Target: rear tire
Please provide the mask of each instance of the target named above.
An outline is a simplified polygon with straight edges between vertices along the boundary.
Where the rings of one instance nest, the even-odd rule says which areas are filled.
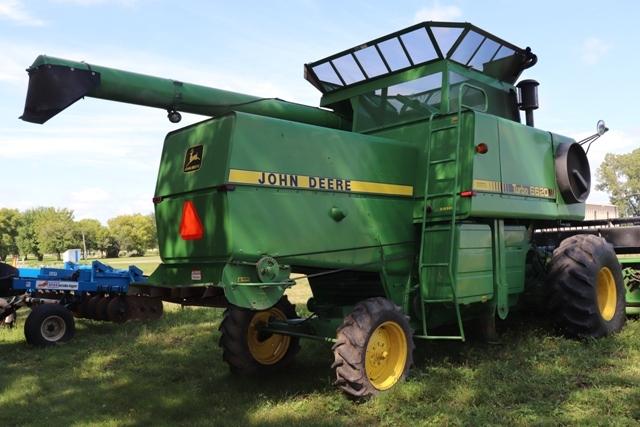
[[[71,312],[63,306],[58,304],[42,304],[33,306],[31,312],[25,321],[24,332],[27,343],[35,346],[42,347],[51,346],[61,342],[69,341],[75,335],[75,324],[73,316]]]
[[[552,292],[551,307],[556,323],[567,336],[578,338],[598,338],[612,334],[622,329],[626,320],[625,311],[625,289],[620,265],[612,246],[601,237],[585,234],[570,237],[562,241],[559,247],[554,251],[549,267],[549,277]]]
[[[357,304],[338,329],[336,342],[333,347],[335,360],[332,366],[336,372],[336,386],[352,398],[367,398],[390,388],[405,378],[413,361],[414,344],[408,316],[404,315],[400,307],[385,298],[378,297],[366,299]]]
[[[232,373],[244,375],[249,375],[277,370],[290,365],[300,348],[298,338],[279,334],[266,334],[262,337],[255,326],[267,321],[271,316],[281,320],[298,318],[295,312],[295,308],[284,296],[277,304],[268,310],[257,311],[231,306],[225,310],[223,320],[220,326],[221,336],[218,344],[223,350],[223,359],[229,366]]]

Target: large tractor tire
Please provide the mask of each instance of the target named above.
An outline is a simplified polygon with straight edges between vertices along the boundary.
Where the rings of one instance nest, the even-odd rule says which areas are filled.
[[[596,338],[606,336],[619,331],[624,325],[626,319],[625,312],[625,291],[620,264],[612,247],[605,239],[592,235],[584,234],[570,237],[562,241],[559,247],[554,251],[549,267],[549,278],[552,292],[551,309],[557,324],[567,336],[578,338]]]
[[[336,342],[333,347],[335,360],[332,366],[336,373],[336,385],[349,396],[355,398],[367,398],[390,388],[405,378],[413,361],[414,344],[409,319],[398,306],[385,298],[377,297],[365,300],[357,304],[338,329]]]
[[[42,347],[51,346],[61,342],[66,342],[73,338],[75,331],[75,325],[74,318],[71,312],[63,306],[58,304],[42,304],[33,306],[31,312],[25,321],[24,332],[27,343],[35,346]]]
[[[233,374],[249,375],[276,370],[290,365],[300,348],[298,338],[279,334],[260,333],[258,329],[259,324],[264,324],[271,318],[282,320],[297,318],[295,307],[284,297],[270,309],[259,311],[255,311],[232,306],[226,309],[219,329],[221,333],[219,344],[223,351],[223,359],[229,366]]]

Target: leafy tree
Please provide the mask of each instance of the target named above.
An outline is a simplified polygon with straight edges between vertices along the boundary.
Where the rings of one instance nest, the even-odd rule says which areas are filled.
[[[77,235],[75,230],[72,211],[64,208],[60,209],[50,207],[36,208],[34,224],[35,231],[40,250],[45,253],[55,253],[58,260],[61,260],[61,253],[66,250],[72,247],[78,246]]]
[[[0,261],[5,261],[7,256],[12,255],[17,255],[19,251],[17,243],[18,229],[21,222],[21,216],[18,210],[5,208],[0,208]]]
[[[598,171],[598,175],[599,183],[596,187],[597,190],[608,192],[610,198],[610,202],[618,207],[619,211],[622,216],[636,216],[640,215],[640,148],[626,154],[614,154],[610,153],[606,154],[605,158]]]
[[[106,228],[96,219],[85,219],[75,222],[75,229],[77,234],[76,239],[81,247],[83,247],[83,236],[87,252],[92,251],[99,250],[98,243],[98,236],[101,231]]]
[[[16,242],[19,252],[25,261],[32,253],[38,260],[42,261],[43,255],[37,238],[35,226],[36,218],[38,215],[39,208],[26,210],[22,215],[22,220],[17,232]]]
[[[119,243],[120,249],[130,252],[134,252],[138,255],[144,255],[147,249],[154,248],[157,244],[157,239],[155,226],[153,217],[151,215],[133,214],[135,215],[124,215],[113,218],[108,221],[109,228],[113,235]]]
[[[101,251],[102,257],[111,258],[117,258],[119,254],[120,250],[120,246],[116,238],[114,237],[109,229],[103,226],[97,233],[96,238],[96,248]]]

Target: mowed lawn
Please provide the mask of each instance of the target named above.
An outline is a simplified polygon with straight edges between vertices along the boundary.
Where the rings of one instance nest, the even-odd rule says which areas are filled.
[[[238,378],[229,373],[217,345],[222,309],[188,308],[167,304],[164,318],[155,322],[132,322],[121,325],[78,319],[76,336],[71,342],[50,349],[34,349],[25,344],[22,332],[25,310],[15,330],[0,329],[0,426],[23,425],[216,425],[227,426],[262,425],[358,425],[638,425],[640,421],[640,322],[631,319],[622,333],[602,340],[582,342],[564,339],[551,333],[544,321],[520,316],[501,326],[501,344],[489,345],[478,342],[456,343],[434,342],[417,344],[414,367],[408,380],[391,391],[365,403],[355,403],[344,397],[333,387],[332,356],[329,344],[302,340],[302,349],[293,367],[283,372],[254,378]],[[304,284],[298,289],[293,289],[290,298],[298,303],[306,299],[308,291]],[[132,258],[131,263],[139,264],[145,258]]]

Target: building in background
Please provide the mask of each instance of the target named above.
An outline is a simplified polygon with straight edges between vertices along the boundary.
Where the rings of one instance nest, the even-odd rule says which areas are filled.
[[[613,205],[607,204],[587,204],[586,207],[585,220],[598,220],[619,218],[619,212],[617,207]]]

